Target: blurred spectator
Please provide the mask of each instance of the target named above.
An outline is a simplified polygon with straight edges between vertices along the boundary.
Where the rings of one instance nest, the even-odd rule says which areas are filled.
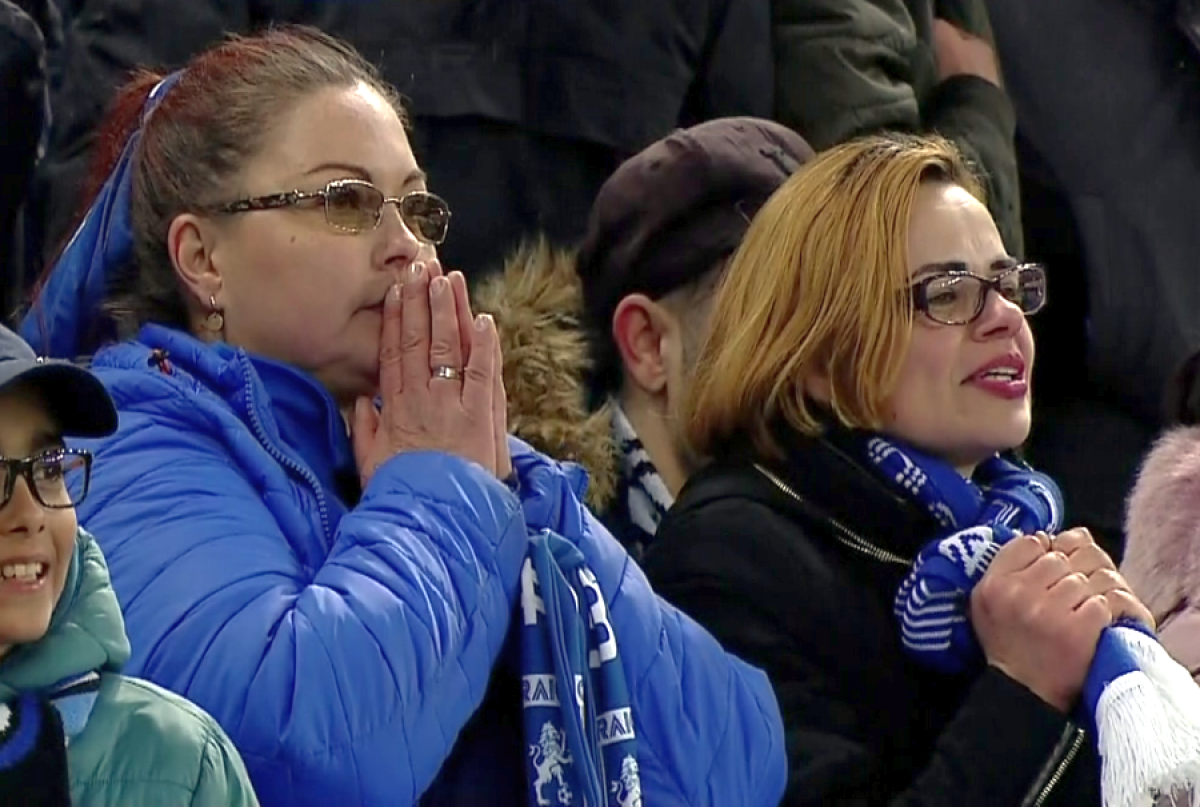
[[[726,262],[761,204],[813,152],[802,138],[779,124],[760,119],[732,118],[713,121],[673,133],[624,163],[601,189],[591,215],[589,229],[578,255],[556,252],[543,244],[521,251],[502,276],[480,288],[479,305],[496,315],[506,354],[506,384],[514,433],[552,455],[581,462],[590,472],[588,500],[614,534],[639,561],[660,520],[693,468],[675,424],[682,393],[707,329],[708,309]]]
[[[1193,424],[1173,430],[1161,438],[1146,460],[1129,500],[1125,556],[1121,568],[1134,590],[1146,602],[1156,620],[1161,644],[1200,682],[1200,428]]]
[[[71,44],[61,88],[54,96],[55,124],[40,189],[41,216],[49,222],[45,248],[52,253],[70,227],[94,129],[116,89],[135,66],[176,67],[229,32],[247,33],[271,22],[308,24],[347,40],[381,68],[385,79],[403,92],[414,117],[413,148],[456,213],[455,235],[442,249],[443,260],[474,278],[500,268],[504,257],[523,240],[543,232],[553,243],[574,245],[582,237],[590,205],[599,187],[620,162],[677,127],[727,115],[771,116],[772,94],[769,0],[576,0],[465,0],[358,2],[339,0],[197,1],[159,0],[80,0],[72,15]]]
[[[602,187],[592,211],[589,230],[578,255],[553,250],[543,243],[519,252],[502,275],[481,287],[478,299],[482,308],[496,315],[506,355],[505,378],[513,433],[553,456],[580,462],[589,472],[588,502],[635,559],[640,560],[660,521],[694,467],[675,424],[682,393],[707,330],[710,304],[726,262],[761,204],[813,152],[800,136],[776,123],[753,118],[728,118],[677,131],[625,162]]]
[[[1200,23],[1186,15],[1195,3],[1139,0],[1070,0],[1049,4],[1019,0],[990,3],[999,50],[1021,126],[1023,180],[1030,198],[1026,221],[1030,256],[1046,262],[1054,278],[1053,315],[1042,322],[1044,355],[1037,380],[1039,412],[1029,455],[1062,481],[1070,511],[1104,537],[1114,552],[1120,549],[1124,502],[1140,459],[1163,422],[1163,396],[1171,374],[1200,337],[1200,275],[1195,268],[1200,242],[1195,210],[1200,209],[1200,64],[1192,37]]]
[[[94,445],[101,466],[80,516],[104,544],[133,641],[132,667],[208,707],[236,739],[264,804],[529,804],[552,791],[561,802],[601,804],[606,792],[636,802],[756,807],[778,800],[786,775],[779,713],[766,677],[724,652],[712,637],[655,596],[636,565],[576,498],[582,477],[508,437],[497,333],[489,317],[473,317],[463,274],[443,275],[435,255],[450,222],[447,204],[431,192],[408,143],[396,94],[350,48],[314,30],[279,29],[208,50],[164,80],[147,73],[123,89],[101,138],[102,189],[23,325],[57,356],[96,352],[91,366],[121,404],[118,434]]]
[[[582,285],[584,317],[591,336],[598,392],[613,404],[613,433],[619,454],[620,480],[615,501],[607,511],[606,522],[638,558],[652,539],[658,525],[696,464],[685,448],[676,422],[684,392],[708,329],[709,308],[726,263],[761,205],[813,152],[805,141],[786,127],[764,120],[722,119],[672,134],[623,164],[600,190],[576,264]]]
[[[715,460],[692,477],[662,524],[643,566],[659,593],[708,626],[727,648],[769,671],[783,710],[790,759],[787,805],[887,804],[1099,807],[1100,779],[1095,745],[1071,718],[1101,635],[1121,603],[1134,618],[1149,618],[1085,530],[1066,531],[1049,540],[1061,511],[1045,478],[1003,456],[1024,441],[1030,426],[1029,372],[1035,351],[1026,319],[1044,300],[1044,271],[1010,258],[974,179],[954,147],[942,138],[871,137],[826,151],[794,175],[762,208],[728,266],[682,421],[692,449]],[[917,559],[953,535],[970,544],[962,555],[988,567],[966,603],[930,602],[934,616],[897,618],[897,598]],[[1000,503],[1018,536],[986,558],[969,536]],[[913,641],[939,646],[946,624],[953,625],[953,645],[971,652],[938,668],[913,651]]]
[[[0,492],[0,804],[27,807],[91,806],[154,807],[184,803],[201,807],[251,807],[257,803],[243,764],[228,737],[207,714],[157,686],[118,675],[131,651],[103,555],[91,536],[78,528],[75,509],[85,496],[92,458],[85,452],[66,448],[63,437],[103,437],[117,429],[117,413],[103,386],[89,373],[65,363],[43,362],[14,332],[0,328]],[[67,472],[81,473],[85,483],[72,494],[64,478]]]
[[[36,22],[22,9],[8,0],[0,0],[0,178],[0,321],[4,321],[16,310],[26,278],[26,244],[23,232],[23,213],[25,201],[31,187],[42,135],[46,106],[46,43]]]
[[[1010,253],[1021,256],[1023,247],[1016,166],[1013,150],[1014,113],[1002,85],[984,0],[773,0],[773,19],[776,77],[776,119],[800,132],[818,151],[860,135],[886,130],[935,132],[952,140],[968,157],[987,188],[987,201]]]
[[[1200,682],[1200,351],[1190,355],[1172,381],[1167,413],[1175,427],[1161,437],[1146,459],[1128,501],[1125,555],[1121,569],[1138,595],[1145,601],[1157,622],[1160,642]]]

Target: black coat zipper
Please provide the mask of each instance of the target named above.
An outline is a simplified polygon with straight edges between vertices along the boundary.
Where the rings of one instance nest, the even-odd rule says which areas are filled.
[[[852,531],[833,518],[822,516],[822,520],[830,524],[834,532],[834,536],[840,543],[857,552],[880,562],[907,567],[911,567],[913,560],[876,546]],[[811,510],[812,506],[778,476],[759,463],[755,463],[754,467],[780,490],[805,508]]]

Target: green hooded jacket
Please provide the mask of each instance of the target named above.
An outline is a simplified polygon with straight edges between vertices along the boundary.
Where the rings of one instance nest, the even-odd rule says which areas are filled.
[[[0,703],[8,702],[22,692],[44,690],[65,679],[93,672],[100,673],[100,687],[86,727],[67,746],[72,805],[76,807],[172,807],[183,805],[202,807],[247,807],[258,804],[243,763],[228,737],[210,716],[191,703],[152,684],[120,675],[118,671],[131,654],[118,602],[112,588],[106,563],[93,537],[80,530],[67,580],[46,635],[36,643],[19,646],[0,662]]]

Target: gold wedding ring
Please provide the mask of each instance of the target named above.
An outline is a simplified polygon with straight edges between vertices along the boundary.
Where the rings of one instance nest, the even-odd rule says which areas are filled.
[[[446,365],[443,365],[432,368],[432,377],[435,378],[457,381],[462,380],[462,371],[451,366]]]

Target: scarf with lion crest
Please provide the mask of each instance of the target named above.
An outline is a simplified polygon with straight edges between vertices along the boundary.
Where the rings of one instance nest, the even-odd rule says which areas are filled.
[[[522,568],[520,604],[520,649],[524,732],[531,803],[536,807],[634,807],[641,804],[635,724],[615,634],[599,584],[578,549],[566,539],[548,530],[531,537],[529,552]]]

